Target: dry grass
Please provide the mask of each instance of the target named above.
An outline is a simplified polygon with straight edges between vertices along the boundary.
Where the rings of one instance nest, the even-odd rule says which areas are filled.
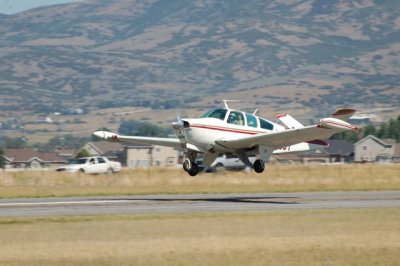
[[[274,211],[262,213],[200,214],[174,216],[164,215],[103,216],[35,218],[0,218],[0,265],[153,265],[364,265],[397,265],[400,260],[400,209],[362,209],[354,210],[283,211]]]
[[[194,193],[275,192],[311,191],[376,190],[400,190],[400,165],[383,165],[367,164],[365,165],[334,165],[302,166],[270,165],[264,174],[257,174],[253,172],[228,172],[212,174],[201,174],[196,177],[190,177],[181,169],[124,170],[120,173],[111,176],[105,175],[90,175],[49,172],[26,171],[22,172],[0,172],[0,197],[35,197],[58,196],[89,195],[165,194]]]

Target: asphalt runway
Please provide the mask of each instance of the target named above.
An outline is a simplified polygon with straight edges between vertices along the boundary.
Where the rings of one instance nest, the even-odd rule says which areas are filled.
[[[0,217],[18,217],[62,215],[87,215],[110,214],[167,214],[220,212],[281,210],[355,208],[377,208],[400,207],[400,191],[387,191],[383,192],[324,192],[302,193],[269,193],[247,194],[214,194],[168,195],[126,196],[77,197],[62,198],[6,199],[0,199]]]

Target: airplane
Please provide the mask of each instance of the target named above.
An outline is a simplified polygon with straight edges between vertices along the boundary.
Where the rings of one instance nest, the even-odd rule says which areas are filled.
[[[228,106],[229,100],[223,100],[225,108],[218,108],[210,110],[198,118],[182,118],[171,124],[177,138],[166,138],[135,136],[127,136],[105,131],[96,131],[92,134],[107,141],[119,141],[123,143],[135,143],[166,146],[183,149],[185,157],[183,168],[190,176],[196,176],[199,168],[195,161],[199,153],[204,156],[204,166],[210,166],[219,154],[236,154],[243,163],[258,173],[263,173],[265,164],[273,154],[314,150],[320,147],[330,146],[321,139],[327,139],[337,133],[350,130],[356,131],[357,127],[345,122],[355,113],[354,109],[339,109],[329,117],[321,119],[316,125],[305,126],[288,114],[277,115],[277,121],[273,122],[257,116],[258,109],[251,113],[241,111],[233,109]],[[257,158],[252,165],[248,157],[249,153],[255,153]]]

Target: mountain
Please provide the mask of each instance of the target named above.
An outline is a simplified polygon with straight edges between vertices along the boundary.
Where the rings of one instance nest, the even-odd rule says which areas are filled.
[[[167,108],[192,105],[202,106],[217,99],[239,97],[255,105],[267,105],[278,110],[283,104],[317,110],[323,107],[331,110],[341,105],[376,107],[397,107],[400,100],[400,7],[396,1],[360,0],[354,1],[298,0],[250,0],[246,1],[232,0],[164,1],[158,0],[88,0],[82,2],[38,8],[13,15],[0,16],[0,109],[39,112],[58,111],[72,107],[77,108],[125,106],[152,106],[156,108]]]

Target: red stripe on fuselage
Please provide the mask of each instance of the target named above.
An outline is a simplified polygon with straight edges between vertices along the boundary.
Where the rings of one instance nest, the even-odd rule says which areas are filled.
[[[255,131],[239,130],[231,128],[222,127],[218,127],[202,125],[190,125],[190,127],[207,129],[220,131],[237,133],[242,134],[255,135],[261,133],[265,133],[267,132]]]

